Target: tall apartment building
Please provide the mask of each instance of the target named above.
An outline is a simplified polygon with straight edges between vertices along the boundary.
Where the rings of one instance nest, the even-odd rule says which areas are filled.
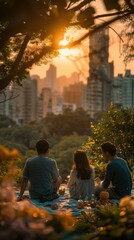
[[[13,85],[12,92],[13,98],[11,98],[10,102],[10,106],[9,117],[11,118],[19,124],[26,124],[30,122],[38,120],[37,119],[37,80],[33,79],[33,81],[28,74],[27,78],[22,81],[22,87],[19,86],[15,84]]]
[[[90,37],[89,54],[89,76],[87,84],[87,109],[88,111],[91,115],[93,117],[95,113],[99,111],[103,111],[107,110],[110,104],[111,100],[111,90],[113,77],[113,73],[114,69],[113,62],[111,63],[108,62],[109,50],[109,33],[108,29],[103,29]]]
[[[126,70],[126,72],[123,80],[122,91],[122,96],[123,96],[122,100],[122,104],[124,108],[134,108],[134,75],[132,75],[130,70]]]
[[[114,77],[112,91],[112,103],[117,106],[122,106],[123,104],[123,97],[122,93],[123,83],[123,74],[118,74],[118,76],[116,77]]]
[[[82,107],[83,106],[84,96],[83,96],[85,92],[85,86],[83,82],[79,82],[72,84],[67,87],[64,88],[63,95],[64,103],[75,104],[77,108],[78,107]]]
[[[62,109],[63,105],[63,96],[58,92],[54,92],[52,95],[52,112],[57,115],[60,114],[62,114],[63,108]]]
[[[21,89],[21,87],[16,84],[13,84],[15,85],[11,87],[13,88],[9,88],[7,87],[1,95],[0,93],[0,115],[3,115],[8,117],[16,121],[18,118],[20,112],[21,106],[21,100],[23,99],[20,99]],[[18,98],[19,96],[19,99]]]
[[[49,68],[46,73],[45,82],[45,88],[50,88],[52,92],[57,90],[57,82],[56,67],[54,65],[50,64]]]
[[[7,116],[9,115],[10,107],[10,101],[9,101],[12,96],[11,92],[10,92],[9,88],[5,89],[4,91],[0,92],[0,115]]]
[[[122,74],[118,74],[118,76],[114,78],[113,90],[112,97],[112,101],[114,105],[118,105],[124,107],[122,108],[126,108],[130,109],[134,108],[134,75],[132,75],[130,70],[126,70],[124,77]]]
[[[37,120],[39,121],[43,118],[45,118],[48,113],[52,112],[52,93],[50,88],[43,88],[40,95],[38,99],[38,113]]]

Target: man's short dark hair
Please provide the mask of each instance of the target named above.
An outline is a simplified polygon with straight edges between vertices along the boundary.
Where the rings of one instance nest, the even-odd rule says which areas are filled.
[[[49,143],[44,139],[39,140],[36,144],[36,147],[38,154],[44,154],[48,152],[49,148]]]
[[[108,152],[111,156],[115,156],[116,154],[116,149],[115,145],[109,142],[106,142],[101,145],[102,150],[104,153]]]

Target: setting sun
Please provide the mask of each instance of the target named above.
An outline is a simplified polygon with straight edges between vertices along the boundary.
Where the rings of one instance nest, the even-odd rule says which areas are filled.
[[[75,56],[73,57],[78,56],[80,55],[80,50],[75,48],[74,50],[74,48],[70,48],[70,49],[65,47],[65,48],[59,50],[60,55],[63,56],[67,57],[68,56]],[[60,41],[59,45],[62,46],[67,46],[69,43],[70,42],[65,39],[64,39]]]

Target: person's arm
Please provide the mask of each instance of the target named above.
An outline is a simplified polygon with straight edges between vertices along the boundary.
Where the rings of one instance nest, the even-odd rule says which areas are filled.
[[[92,168],[91,177],[89,179],[88,191],[88,195],[87,193],[88,200],[90,200],[92,196],[93,193],[94,195],[95,191],[95,170],[93,166]]]
[[[76,171],[75,170],[71,170],[70,177],[68,182],[68,186],[67,184],[69,191],[69,193],[71,198],[75,198],[76,196]]]
[[[23,179],[21,187],[19,197],[18,195],[17,201],[21,201],[23,199],[23,195],[28,183],[28,179],[24,178]]]
[[[61,177],[59,173],[58,167],[57,166],[56,161],[53,161],[52,172],[51,171],[52,175],[52,179],[54,184],[57,183],[57,182]]]
[[[109,164],[108,163],[106,170],[105,176],[103,182],[102,181],[102,185],[106,190],[110,184],[110,183],[112,180],[112,166]]]
[[[21,186],[20,193],[17,199],[17,201],[21,201],[23,199],[23,195],[28,183],[29,175],[28,165],[28,161],[26,161],[23,171],[23,180]]]

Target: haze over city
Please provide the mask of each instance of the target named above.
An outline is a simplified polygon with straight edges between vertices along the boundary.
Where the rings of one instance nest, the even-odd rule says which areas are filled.
[[[70,57],[68,52],[64,54],[62,51],[58,56],[53,59],[45,65],[45,64],[38,66],[34,65],[30,72],[31,75],[38,75],[41,79],[45,78],[46,74],[46,72],[49,68],[49,64],[51,63],[55,65],[57,69],[57,77],[64,75],[68,77],[70,77],[73,72],[77,72],[80,73],[80,80],[85,82],[86,83],[89,72],[89,62],[88,57],[84,58],[84,56],[79,61],[77,60],[79,56],[75,55],[73,56],[72,52]],[[123,49],[123,44],[117,35],[111,29],[110,31],[110,35],[109,54],[109,61],[113,61],[114,63],[114,76],[117,76],[119,72],[120,73],[124,74],[126,68],[127,69],[131,69],[132,73],[134,73],[134,64],[132,60],[132,62],[128,62],[126,66],[124,62]],[[81,50],[85,49],[87,50],[87,56],[89,52],[89,47],[88,39],[87,39],[80,45],[75,47],[75,48],[80,54],[84,55],[84,53],[86,53]],[[117,30],[119,34],[120,33],[121,25],[119,22],[118,24],[114,24],[113,28]],[[43,87],[43,86],[41,82],[37,84],[39,84],[40,88]],[[70,61],[69,57],[73,59],[74,61]],[[75,60],[75,58],[76,59],[76,63]]]

